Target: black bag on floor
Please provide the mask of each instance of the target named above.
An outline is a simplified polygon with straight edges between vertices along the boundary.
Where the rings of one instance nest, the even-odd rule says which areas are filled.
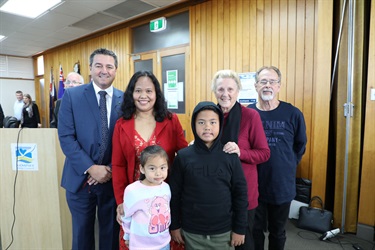
[[[308,207],[304,206],[300,207],[299,212],[299,218],[297,222],[297,227],[303,229],[313,231],[319,233],[323,233],[331,230],[332,226],[332,212],[324,209],[323,202],[319,196],[315,196],[311,198]],[[317,201],[321,207],[319,208],[312,207],[312,206],[313,201]]]

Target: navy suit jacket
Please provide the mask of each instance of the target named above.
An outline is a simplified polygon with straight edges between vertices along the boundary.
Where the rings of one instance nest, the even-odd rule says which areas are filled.
[[[99,157],[99,149],[101,142],[101,129],[99,107],[95,92],[93,86],[93,82],[72,88],[66,89],[62,99],[60,109],[58,115],[58,132],[61,148],[66,157],[61,182],[61,186],[68,191],[75,193],[84,186],[88,175],[83,173],[91,167],[91,166],[98,163]],[[114,127],[116,122],[121,116],[121,105],[123,98],[123,92],[114,88],[113,91],[111,111],[110,117],[109,132],[110,139],[105,154],[102,165],[111,165],[112,143],[112,138]],[[104,189],[112,190],[112,181],[102,184],[97,185],[103,185]]]

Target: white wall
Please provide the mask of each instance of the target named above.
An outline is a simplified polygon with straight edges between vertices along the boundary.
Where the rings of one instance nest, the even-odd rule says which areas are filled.
[[[35,90],[34,79],[33,62],[31,58],[25,58],[5,56],[0,56],[0,103],[2,106],[5,116],[9,115],[13,116],[13,105],[16,99],[15,94],[16,90],[20,90],[31,95],[32,99],[35,100]]]

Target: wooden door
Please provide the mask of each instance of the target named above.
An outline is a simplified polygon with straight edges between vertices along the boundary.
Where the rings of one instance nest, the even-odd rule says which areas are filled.
[[[186,138],[189,143],[193,139],[193,135],[191,131],[191,125],[190,121],[191,109],[192,104],[190,103],[191,97],[189,78],[188,46],[182,46],[184,47],[171,48],[155,51],[137,54],[132,56],[133,63],[131,64],[133,73],[139,70],[147,70],[152,71],[159,81],[167,102],[168,109],[172,112],[177,114],[185,133]],[[177,85],[171,85],[167,75],[169,75],[174,72],[176,75]],[[176,86],[174,88],[170,86]]]

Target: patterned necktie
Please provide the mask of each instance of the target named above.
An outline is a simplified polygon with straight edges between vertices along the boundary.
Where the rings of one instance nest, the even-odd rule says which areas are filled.
[[[101,126],[101,135],[102,141],[100,145],[99,152],[99,164],[102,164],[103,158],[107,147],[109,136],[108,122],[107,113],[106,100],[106,96],[107,92],[105,91],[99,91],[100,98],[99,105],[100,114]]]

